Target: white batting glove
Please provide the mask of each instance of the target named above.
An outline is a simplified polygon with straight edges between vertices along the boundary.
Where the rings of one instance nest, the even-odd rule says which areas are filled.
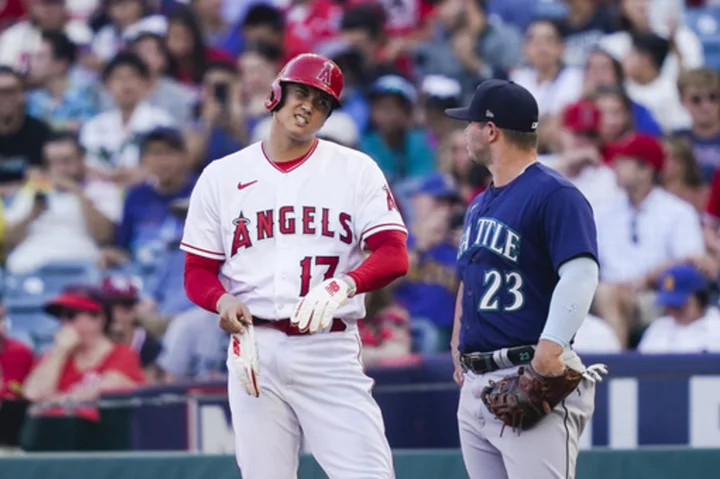
[[[259,397],[260,391],[257,378],[259,374],[259,367],[258,350],[255,335],[254,327],[246,324],[244,334],[231,334],[231,353],[230,364],[231,372],[238,378],[248,394],[255,397]]]
[[[343,304],[354,294],[355,286],[351,279],[330,278],[312,289],[296,306],[293,314],[290,319],[292,324],[298,327],[299,331],[313,333],[330,325],[338,308]]]
[[[608,374],[608,370],[605,364],[598,363],[590,366],[586,368],[582,374],[585,379],[593,383],[598,383],[603,381],[603,375]]]

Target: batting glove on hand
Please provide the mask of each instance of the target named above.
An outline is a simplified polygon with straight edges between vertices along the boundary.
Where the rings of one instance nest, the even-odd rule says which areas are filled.
[[[293,314],[290,319],[292,324],[298,327],[301,332],[308,332],[313,333],[330,325],[338,308],[354,293],[354,284],[349,284],[349,281],[336,278],[332,278],[325,281],[311,290],[297,305]]]
[[[584,378],[592,383],[598,383],[603,381],[603,375],[608,375],[608,367],[604,364],[598,363],[590,366],[585,370],[582,374]]]
[[[232,334],[231,339],[231,356],[229,362],[230,372],[235,374],[249,395],[258,397],[260,393],[257,378],[259,374],[259,367],[258,350],[255,335],[254,327],[246,324],[244,333],[240,334]]]

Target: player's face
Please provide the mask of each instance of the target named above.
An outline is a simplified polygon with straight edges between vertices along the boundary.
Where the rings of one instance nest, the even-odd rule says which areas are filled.
[[[331,97],[318,89],[305,85],[290,83],[285,86],[283,107],[276,113],[276,118],[290,136],[294,139],[303,141],[313,137],[323,125],[331,110],[333,102]]]
[[[489,147],[488,130],[495,128],[486,123],[470,122],[465,130],[465,135],[467,151],[471,161],[486,166],[490,165],[491,161],[491,152]]]

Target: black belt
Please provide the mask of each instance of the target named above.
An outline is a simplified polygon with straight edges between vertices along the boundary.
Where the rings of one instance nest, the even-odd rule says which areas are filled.
[[[465,369],[471,371],[476,374],[484,374],[498,370],[530,363],[534,355],[534,346],[520,346],[491,352],[460,354],[460,360]]]

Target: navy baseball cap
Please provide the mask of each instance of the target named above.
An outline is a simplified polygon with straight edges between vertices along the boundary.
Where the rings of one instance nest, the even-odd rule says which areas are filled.
[[[692,295],[705,289],[707,285],[706,279],[701,272],[692,266],[688,265],[677,265],[666,270],[659,279],[659,290],[656,300],[657,304],[661,306],[672,307],[682,307]]]
[[[537,101],[527,89],[511,81],[493,79],[482,82],[478,87],[469,106],[444,110],[447,116],[457,119],[470,122],[492,122],[499,128],[524,132],[536,132],[538,124],[539,114]]]

